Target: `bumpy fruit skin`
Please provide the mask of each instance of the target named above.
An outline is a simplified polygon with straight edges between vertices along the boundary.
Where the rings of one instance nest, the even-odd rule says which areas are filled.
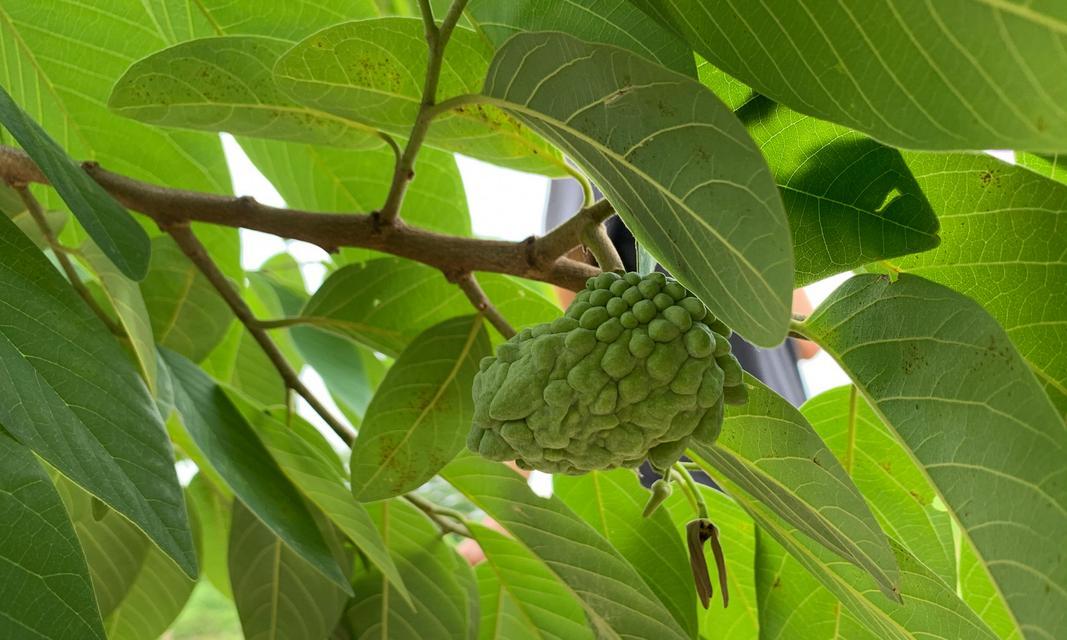
[[[646,458],[661,471],[680,458],[692,437],[711,444],[720,434],[724,403],[741,404],[747,400],[739,363],[730,351],[729,330],[678,282],[657,272],[644,276],[634,273],[605,273],[590,279],[560,319],[528,328],[498,347],[496,355],[483,359],[473,383],[475,411],[467,448],[493,460],[515,460],[520,467],[554,473],[580,474],[593,470],[639,466]]]

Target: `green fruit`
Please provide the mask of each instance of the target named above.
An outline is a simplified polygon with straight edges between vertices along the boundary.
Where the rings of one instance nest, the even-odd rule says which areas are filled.
[[[527,328],[498,348],[496,357],[484,358],[473,383],[474,419],[466,444],[471,450],[494,460],[515,460],[519,467],[555,473],[581,474],[591,470],[636,466],[646,459],[662,470],[678,459],[693,438],[710,443],[719,436],[725,403],[743,402],[747,395],[742,373],[725,337],[730,330],[711,316],[704,305],[677,282],[660,274],[604,273],[590,279],[563,316],[550,323]]]

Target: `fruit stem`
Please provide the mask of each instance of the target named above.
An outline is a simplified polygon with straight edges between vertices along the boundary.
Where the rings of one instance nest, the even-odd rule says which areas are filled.
[[[709,518],[706,504],[702,497],[690,472],[680,463],[675,463],[673,466],[674,471],[681,477],[681,485],[696,513],[698,518],[705,519]]]

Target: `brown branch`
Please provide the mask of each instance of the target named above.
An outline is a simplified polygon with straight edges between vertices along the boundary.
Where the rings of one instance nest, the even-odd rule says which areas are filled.
[[[15,184],[13,187],[41,232],[45,240],[52,249],[57,261],[64,272],[73,289],[85,302],[92,311],[114,335],[124,338],[127,334],[123,327],[113,319],[98,303],[81,279],[65,248],[61,246],[54,232],[48,222],[44,211],[39,202],[25,184]]]
[[[298,393],[344,442],[351,445],[355,438],[355,434],[329,411],[300,380],[298,374],[287,361],[275,343],[257,321],[253,313],[212,259],[205,248],[185,222],[160,225],[173,238],[181,250],[205,276],[225,301],[235,315],[261,347],[281,376],[286,387]]]
[[[535,264],[544,265],[551,264],[577,245],[582,244],[583,234],[587,228],[602,223],[614,214],[614,208],[605,198],[591,205],[584,208],[541,238],[534,240],[531,253]]]
[[[343,246],[368,248],[420,262],[448,272],[480,271],[502,273],[543,281],[574,290],[584,288],[586,279],[600,272],[596,267],[566,258],[539,259],[530,248],[553,234],[531,244],[457,237],[410,227],[399,221],[393,226],[380,225],[373,215],[325,213],[270,207],[247,197],[236,198],[170,188],[147,183],[105,170],[95,163],[83,163],[86,172],[128,208],[146,215],[161,225],[173,224],[191,220],[226,226],[253,229],[281,237],[305,241],[332,252]],[[49,182],[31,159],[18,149],[0,145],[0,177],[12,183]],[[562,251],[578,245],[578,235],[573,235],[573,244]],[[553,244],[560,244],[558,234]]]
[[[420,107],[403,153],[395,168],[390,190],[380,213],[380,221],[386,225],[392,225],[397,222],[405,193],[414,176],[414,166],[416,158],[436,113],[434,109],[445,49],[455,26],[461,16],[467,0],[454,0],[439,27],[435,22],[429,1],[421,0],[420,7],[427,41],[428,59]]]
[[[624,271],[624,265],[618,252],[611,240],[603,223],[588,226],[583,230],[582,237],[583,243],[592,254],[603,271]]]
[[[454,278],[449,278],[461,288],[475,308],[506,338],[512,338],[516,332],[489,299],[477,281],[472,273],[466,272]]]

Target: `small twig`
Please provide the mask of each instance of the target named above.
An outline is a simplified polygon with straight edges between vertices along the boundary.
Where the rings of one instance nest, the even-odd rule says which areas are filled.
[[[604,224],[600,224],[588,226],[583,230],[582,237],[583,243],[597,261],[599,267],[604,271],[624,271],[624,265],[618,252],[611,240]]]
[[[68,254],[70,250],[60,244],[48,222],[44,211],[39,202],[26,185],[13,185],[14,188],[52,250],[57,260],[74,290],[100,319],[112,334],[124,338],[127,334],[123,327],[109,316],[92,295],[81,279]]]
[[[253,313],[226,277],[221,271],[192,231],[187,223],[163,225],[164,230],[172,237],[183,252],[205,276],[228,305],[234,314],[245,327],[263,350],[277,370],[287,388],[299,394],[345,443],[351,445],[355,438],[355,434],[331,413],[300,380],[298,375],[265,330],[255,318]]]
[[[472,273],[466,272],[453,279],[465,294],[475,308],[490,321],[493,326],[507,339],[517,334],[514,329],[492,303],[480,286]]]
[[[433,108],[436,102],[436,97],[445,50],[453,30],[467,4],[467,0],[454,0],[440,25],[436,26],[429,0],[420,0],[420,11],[422,15],[427,43],[428,59],[420,107],[403,153],[396,165],[389,193],[379,215],[381,223],[385,225],[392,225],[397,221],[406,191],[414,176],[414,166],[416,158],[437,112]]]
[[[412,493],[407,493],[402,496],[410,503],[424,513],[441,529],[442,533],[452,533],[469,538],[473,537],[464,522],[462,515],[434,504]],[[456,520],[456,524],[452,523],[449,518]]]
[[[605,198],[589,206],[584,208],[541,238],[535,239],[532,253],[537,264],[548,264],[562,256],[582,242],[583,231],[588,227],[600,224],[614,214],[614,208]]]

